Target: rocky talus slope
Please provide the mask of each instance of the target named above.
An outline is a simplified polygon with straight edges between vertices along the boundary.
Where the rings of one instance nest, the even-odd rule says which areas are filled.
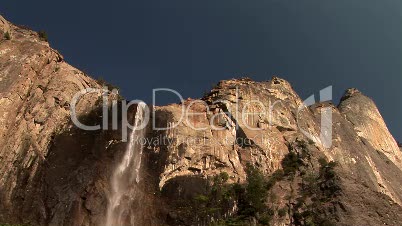
[[[153,129],[150,122],[146,135],[147,141],[153,141],[145,145],[142,166],[142,178],[138,185],[142,197],[132,207],[138,209],[138,225],[400,225],[402,221],[402,153],[373,101],[356,89],[348,89],[337,107],[329,101],[302,108],[303,101],[286,80],[275,77],[268,81],[256,82],[246,78],[221,81],[200,100],[187,99],[181,103],[164,106],[150,106],[152,119],[157,127],[173,126],[166,130]],[[64,61],[62,55],[50,47],[41,35],[26,28],[14,25],[0,17],[0,223],[35,225],[100,225],[104,223],[111,176],[114,167],[121,157],[126,145],[121,139],[122,129],[87,131],[79,129],[71,122],[70,103],[75,93],[86,88],[99,88],[103,85]],[[100,103],[101,93],[95,92],[78,100],[77,109],[80,120],[88,124],[101,124],[103,119]],[[332,131],[331,146],[325,145],[322,139],[323,112],[331,112],[332,124],[323,131]],[[129,122],[133,119],[135,108],[129,108]],[[189,109],[190,115],[183,115],[182,107]],[[109,100],[119,98],[111,94]]]

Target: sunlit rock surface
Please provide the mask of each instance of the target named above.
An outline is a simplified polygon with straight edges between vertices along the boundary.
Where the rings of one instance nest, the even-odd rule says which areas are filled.
[[[317,103],[307,107],[302,107],[303,99],[298,96],[287,81],[276,77],[268,81],[258,82],[245,78],[221,81],[199,101],[188,99],[181,103],[164,106],[150,106],[156,127],[174,127],[166,130],[154,129],[150,123],[145,136],[149,142],[145,146],[141,168],[143,173],[138,184],[141,199],[134,202],[132,209],[140,208],[142,214],[138,221],[140,225],[199,225],[196,213],[187,214],[180,207],[179,200],[191,200],[195,195],[203,192],[209,179],[223,172],[229,176],[227,183],[246,183],[246,164],[257,166],[267,178],[274,172],[283,167],[282,161],[291,149],[297,152],[308,150],[308,158],[302,161],[312,169],[318,170],[317,160],[324,157],[336,161],[339,165],[336,169],[341,181],[342,192],[326,214],[340,225],[398,225],[402,220],[402,174],[401,151],[385,124],[373,101],[355,89],[348,89],[337,108],[331,102]],[[70,120],[70,102],[75,93],[84,88],[101,88],[100,84],[64,61],[62,56],[35,32],[12,24],[0,16],[0,223],[39,225],[102,225],[106,214],[107,198],[110,193],[110,180],[114,167],[120,161],[127,144],[121,140],[122,129],[101,131],[85,131],[75,127]],[[272,189],[277,198],[269,204],[277,208],[283,208],[295,203],[301,178],[297,177],[292,181],[284,180],[277,183]],[[103,118],[99,104],[100,92],[85,96],[78,102],[77,109],[81,120],[92,125],[100,124]],[[321,131],[322,111],[332,111],[332,144],[329,148],[323,143]],[[292,217],[288,214],[281,218],[275,215],[271,220],[272,225],[292,225]],[[130,108],[128,114],[131,123],[135,114],[135,108]],[[10,41],[3,38],[6,31],[11,35]],[[228,210],[228,214],[235,214],[234,208]],[[183,115],[183,108],[192,114]]]

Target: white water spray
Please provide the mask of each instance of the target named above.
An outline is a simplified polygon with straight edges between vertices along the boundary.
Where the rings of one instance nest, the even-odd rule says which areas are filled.
[[[145,103],[142,102],[138,104],[135,118],[134,127],[130,135],[129,142],[122,160],[116,167],[111,179],[111,194],[109,198],[109,203],[107,208],[107,212],[105,226],[133,226],[136,224],[138,213],[132,205],[136,198],[140,197],[138,190],[138,183],[140,179],[140,171],[143,146],[140,142],[144,136],[145,128],[140,128],[144,122],[146,113],[145,109],[146,107]]]

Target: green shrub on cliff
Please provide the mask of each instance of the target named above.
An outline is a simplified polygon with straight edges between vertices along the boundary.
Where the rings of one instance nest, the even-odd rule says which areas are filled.
[[[281,163],[283,168],[284,174],[284,175],[293,177],[302,165],[303,163],[301,159],[295,151],[291,150],[285,157],[282,161]]]
[[[8,31],[4,33],[4,38],[7,40],[11,40],[11,36],[9,32]],[[1,226],[1,225],[0,224],[0,226]]]
[[[38,34],[41,41],[49,42],[48,41],[48,36],[46,32],[47,31],[42,31],[44,30],[40,31],[39,30]]]
[[[102,86],[105,86],[109,91],[113,91],[111,90],[115,89],[119,91],[120,89],[119,87],[110,83],[101,77],[100,76],[97,80],[98,84]]]
[[[263,211],[266,207],[264,203],[267,197],[267,190],[265,187],[265,179],[261,171],[257,168],[253,166],[249,165],[248,164],[246,171],[247,175],[246,194],[246,198],[248,202],[249,208],[251,208],[253,212],[253,214],[255,214],[259,212],[263,212]]]
[[[335,225],[330,218],[329,220],[326,213],[328,208],[336,203],[336,198],[341,190],[340,182],[335,170],[337,163],[332,161],[328,162],[325,158],[320,158],[318,161],[320,165],[319,172],[311,172],[305,173],[302,177],[303,180],[300,192],[301,196],[296,199],[296,204],[292,207],[293,216],[292,216],[296,225],[329,225],[327,226]]]

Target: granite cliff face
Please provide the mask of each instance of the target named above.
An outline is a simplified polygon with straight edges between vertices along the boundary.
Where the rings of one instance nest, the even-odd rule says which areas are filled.
[[[213,118],[213,122],[224,126],[226,130],[218,131],[213,130],[198,134],[188,128],[184,123],[167,133],[178,140],[190,140],[194,137],[206,138],[207,144],[188,144],[181,142],[174,142],[161,150],[167,158],[160,175],[160,187],[168,189],[174,200],[179,199],[175,195],[194,189],[193,183],[179,178],[191,178],[197,176],[208,178],[222,171],[227,172],[232,183],[245,180],[247,162],[257,166],[266,176],[283,167],[283,160],[290,150],[302,151],[300,144],[310,153],[306,165],[314,169],[318,168],[318,159],[324,157],[339,163],[338,173],[342,182],[342,194],[332,207],[335,211],[329,214],[339,225],[379,225],[385,223],[396,226],[401,216],[400,207],[402,191],[400,187],[402,174],[398,159],[400,154],[395,141],[389,133],[381,116],[372,101],[360,93],[355,93],[359,99],[350,96],[350,90],[346,92],[340,104],[339,109],[330,103],[320,103],[298,112],[302,101],[293,90],[287,81],[277,78],[264,82],[256,82],[246,79],[222,81],[203,99],[210,104],[207,109],[205,105],[192,107],[200,114],[190,122],[203,127]],[[321,109],[332,109],[333,131],[332,148],[324,148],[320,140]],[[277,210],[286,206],[285,200],[291,190],[297,190],[298,182],[281,182],[273,189],[277,196]],[[168,112],[170,116],[165,124],[179,118],[181,105],[157,107],[157,114],[165,116]],[[258,100],[265,104],[266,110],[274,103],[280,103],[273,107],[272,115],[261,115],[261,106],[251,104],[251,100]],[[244,146],[234,143],[224,143],[224,137],[235,138],[246,138],[251,140],[251,145]],[[287,225],[293,223],[290,217],[275,221],[274,225]],[[237,111],[245,106],[250,110],[246,116]],[[248,126],[240,124],[237,130],[230,126],[236,122],[245,122]],[[367,133],[361,133],[360,127],[375,127]],[[310,133],[311,137],[307,138],[299,128]],[[294,199],[288,202],[296,204],[297,194]],[[379,148],[382,144],[386,149]]]
[[[50,154],[49,150],[55,137],[67,128],[70,116],[69,104],[72,97],[79,90],[89,87],[100,87],[94,80],[85,75],[80,71],[66,63],[58,52],[50,48],[47,42],[41,40],[37,33],[14,25],[0,17],[0,34],[2,38],[0,45],[0,119],[1,124],[0,135],[0,156],[1,161],[0,172],[1,217],[3,221],[7,219],[11,221],[17,220],[20,212],[28,211],[42,219],[39,223],[44,223],[47,213],[46,206],[36,196],[43,193],[43,167],[49,163]],[[78,105],[78,112],[83,114],[89,112],[98,98],[94,95],[82,99]],[[5,39],[5,33],[9,34],[9,40]]]
[[[230,193],[226,203],[211,201],[211,188],[252,184],[250,167],[256,169],[263,175],[265,183],[263,200],[264,210],[248,217],[242,224],[251,225],[268,223],[272,225],[308,225],[308,221],[325,220],[336,225],[398,225],[402,220],[402,153],[397,143],[388,130],[374,102],[356,89],[348,89],[337,107],[328,101],[301,108],[303,102],[286,80],[275,77],[268,81],[256,82],[246,78],[221,81],[200,100],[187,99],[181,103],[164,106],[150,106],[152,119],[157,127],[173,127],[166,130],[153,129],[151,122],[147,129],[141,180],[138,184],[140,199],[132,206],[139,213],[138,224],[143,225],[209,225],[222,219],[238,219],[242,213],[241,199]],[[13,25],[0,16],[0,170],[0,223],[9,223],[35,225],[103,225],[110,190],[110,177],[127,144],[121,140],[122,127],[112,130],[83,131],[72,124],[70,118],[70,105],[72,97],[79,91],[86,88],[99,88],[103,85],[71,66],[35,32]],[[103,117],[99,102],[102,93],[93,93],[80,99],[77,106],[79,118],[88,124],[101,124]],[[331,111],[332,146],[327,147],[322,138],[323,121],[327,120],[322,113]],[[219,184],[215,178],[224,174],[224,184]],[[129,108],[129,121],[133,119],[135,108]],[[183,107],[191,114],[183,115]],[[110,95],[111,100],[118,97]]]

